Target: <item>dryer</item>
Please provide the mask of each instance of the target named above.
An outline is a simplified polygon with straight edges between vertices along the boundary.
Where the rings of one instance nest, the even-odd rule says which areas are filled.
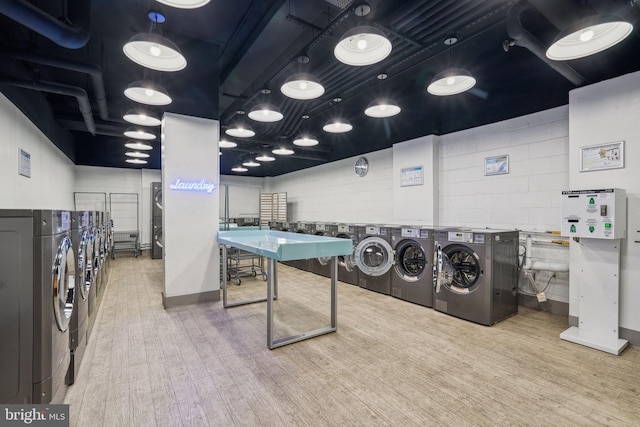
[[[359,286],[363,288],[389,295],[391,290],[391,271],[394,261],[393,249],[391,245],[391,227],[382,225],[367,225],[365,226],[358,226],[358,242],[354,254],[356,264],[359,270],[358,281]]]
[[[433,253],[433,229],[417,226],[392,227],[391,234],[391,241],[395,254],[395,261],[391,276],[391,295],[400,299],[428,307],[433,307],[433,271],[432,267]]]
[[[152,218],[162,217],[163,206],[162,189],[162,182],[151,182],[151,196],[152,214]]]
[[[152,228],[152,238],[151,259],[163,259],[163,228],[161,223],[153,223]]]
[[[358,270],[353,253],[348,255],[338,257],[338,280],[342,282],[358,286]],[[334,237],[339,238],[351,239],[355,250],[358,241],[357,226],[352,224],[337,224]]]
[[[0,336],[3,348],[0,354],[0,403],[61,403],[66,392],[65,377],[70,360],[69,327],[74,308],[76,263],[70,235],[71,216],[69,211],[0,210],[0,266],[4,286],[0,286],[0,308],[3,320]]]
[[[71,358],[66,377],[66,384],[73,384],[87,344],[88,316],[89,295],[93,281],[93,244],[91,240],[89,221],[89,211],[73,211],[71,215],[71,237],[72,245],[76,259],[75,292],[74,308],[69,327],[70,333],[70,342]]]
[[[434,230],[434,308],[439,311],[474,322],[485,325],[490,325],[516,314],[518,309],[517,285],[518,275],[518,257],[519,235],[518,231],[481,229],[477,230],[456,229],[458,230]]]
[[[310,260],[310,271],[315,274],[325,277],[330,277],[331,273],[330,262],[332,257],[324,257],[320,258],[315,258]],[[335,237],[337,230],[337,224],[323,223],[318,222],[311,225],[311,234],[319,236]]]

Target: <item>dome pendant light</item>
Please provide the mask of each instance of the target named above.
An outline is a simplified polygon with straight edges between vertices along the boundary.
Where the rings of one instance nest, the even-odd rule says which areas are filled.
[[[124,92],[125,96],[133,101],[144,104],[157,106],[170,104],[173,101],[164,88],[149,81],[135,81],[129,85],[129,86]]]
[[[346,32],[334,49],[334,55],[340,61],[348,65],[357,66],[362,66],[371,65],[381,61],[387,57],[392,51],[392,44],[379,29],[369,26],[359,26]],[[365,2],[361,2],[356,5],[353,10],[355,15],[359,17],[364,17],[370,13],[371,7]]]
[[[153,113],[141,111],[130,110],[125,113],[123,117],[124,120],[130,123],[142,126],[159,126],[161,123],[160,119]]]
[[[147,164],[147,162],[148,161],[137,158],[129,158],[125,160],[128,163],[140,165],[145,164]]]
[[[261,154],[255,158],[256,161],[263,162],[269,162],[277,160],[272,156],[266,153],[263,153]]]
[[[561,32],[556,38],[553,43],[546,51],[546,55],[549,59],[556,60],[569,60],[581,58],[595,54],[605,50],[615,45],[625,39],[633,31],[633,25],[619,18],[610,16],[593,16],[580,21]]]
[[[248,117],[253,120],[260,122],[269,123],[280,121],[284,118],[283,114],[275,107],[271,105],[260,105],[255,107],[249,112]]]
[[[437,74],[427,88],[427,90],[430,94],[438,96],[446,96],[458,94],[466,91],[472,88],[476,83],[476,79],[467,70],[459,68],[450,68]],[[457,37],[452,35],[446,38],[443,42],[445,45],[449,47],[449,61],[451,61],[451,50],[453,45],[458,41]]]
[[[231,170],[235,172],[246,172],[249,170],[245,167],[239,166],[237,166],[231,169]]]
[[[156,139],[156,135],[144,129],[132,127],[127,129],[123,134],[129,138],[143,140],[152,140]]]
[[[382,118],[395,116],[401,112],[401,108],[394,101],[388,100],[383,101],[375,102],[370,103],[364,112],[366,116],[377,118]]]
[[[294,140],[293,144],[298,146],[307,147],[314,146],[319,144],[318,140],[310,136],[301,136]]]
[[[246,125],[235,125],[225,130],[226,134],[233,137],[243,138],[252,137],[256,135],[252,128]]]
[[[350,131],[354,128],[348,121],[344,120],[330,120],[323,126],[323,130],[329,133],[345,133]]]
[[[183,9],[193,9],[201,7],[209,3],[211,0],[156,0],[160,3],[173,7]]]
[[[125,147],[130,149],[139,151],[142,150],[152,150],[153,147],[140,141],[131,141],[126,143],[125,142]]]
[[[288,97],[293,99],[306,100],[318,98],[324,94],[325,90],[321,83],[314,77],[308,74],[297,74],[287,78],[285,82],[281,87],[281,92]]]
[[[135,35],[124,45],[123,50],[126,56],[134,62],[142,66],[158,71],[173,72],[186,68],[187,62],[177,45],[170,40],[163,36],[154,32],[157,24],[165,21],[164,15],[157,11],[151,11],[147,14],[151,22],[151,32],[147,33],[140,33]]]
[[[233,148],[237,147],[237,143],[233,142],[234,141],[229,141],[225,139],[221,139],[218,144],[219,146],[219,148]]]
[[[272,153],[278,155],[290,155],[294,154],[294,150],[292,150],[286,147],[282,146],[272,150]]]

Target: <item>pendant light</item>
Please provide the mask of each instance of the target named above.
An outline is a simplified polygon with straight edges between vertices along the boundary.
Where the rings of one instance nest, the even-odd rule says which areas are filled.
[[[330,133],[345,133],[351,131],[353,127],[347,120],[341,119],[329,120],[323,127],[323,130]]]
[[[125,155],[126,156],[134,158],[141,158],[139,159],[149,158],[150,156],[149,154],[136,151],[131,151],[133,152],[126,152]]]
[[[150,112],[130,110],[123,115],[123,119],[128,122],[134,124],[142,126],[158,126],[161,124],[161,120],[154,114]]]
[[[281,146],[277,148],[272,150],[272,153],[278,155],[290,155],[294,154],[294,150],[288,148],[284,146]]]
[[[233,148],[237,147],[237,143],[225,139],[221,139],[218,144],[220,148]]]
[[[263,153],[261,154],[254,159],[261,162],[268,162],[275,161],[275,157],[272,156],[266,153]]]
[[[300,136],[293,141],[293,144],[298,146],[307,147],[314,146],[319,144],[318,140],[310,136]]]
[[[231,169],[231,170],[235,172],[247,172],[248,170],[247,168],[240,166],[236,166]]]
[[[133,139],[148,140],[152,140],[156,139],[156,135],[144,129],[132,127],[127,129],[123,134],[128,137]]]
[[[258,162],[252,159],[251,159],[244,161],[242,164],[242,166],[249,167],[258,167],[262,165]]]
[[[150,145],[144,143],[140,141],[130,141],[126,143],[125,142],[125,147],[134,150],[144,150],[144,151],[148,150],[152,150],[154,148]]]
[[[339,61],[348,65],[357,66],[362,66],[371,65],[381,61],[387,57],[392,51],[392,44],[379,29],[369,26],[359,26],[346,32],[334,49],[334,55]],[[369,14],[371,10],[370,6],[366,3],[360,3],[354,7],[354,14],[360,18]]]
[[[193,9],[201,7],[209,3],[211,0],[155,0],[161,3],[173,7],[183,9]]]
[[[633,31],[633,25],[617,17],[611,16],[590,16],[569,27],[561,32],[555,39],[551,46],[546,50],[546,55],[549,59],[556,60],[571,60],[586,57],[605,50],[615,45],[625,39]]]
[[[244,138],[251,137],[255,136],[255,132],[253,131],[251,127],[243,124],[237,124],[232,126],[225,130],[226,134],[233,137]]]
[[[458,94],[466,91],[470,89],[476,84],[476,80],[467,70],[459,68],[450,68],[437,74],[433,79],[427,90],[430,94],[438,96],[446,96]],[[444,44],[449,47],[449,61],[451,61],[451,51],[452,47],[458,40],[456,36],[449,36],[444,40]]]
[[[124,92],[125,96],[133,101],[144,104],[157,106],[170,104],[173,101],[164,88],[150,81],[135,81],[129,85],[127,89]]]
[[[290,98],[302,100],[314,99],[320,97],[326,91],[317,78],[309,74],[300,73],[290,76],[281,87],[281,92],[285,95]]]
[[[159,11],[152,10],[148,14],[151,24],[150,32],[136,34],[124,45],[123,51],[128,58],[139,65],[158,71],[173,72],[186,68],[187,62],[177,45],[167,38],[157,33],[157,24],[165,22],[165,16]]]
[[[249,113],[248,117],[253,120],[260,122],[270,123],[279,121],[285,118],[278,108],[274,106],[265,104],[254,107]]]
[[[370,103],[364,112],[367,116],[375,118],[382,118],[395,116],[401,112],[401,108],[397,104],[397,103],[391,100],[382,100],[380,101],[374,101]]]
[[[141,165],[143,164],[147,164],[147,162],[148,161],[137,158],[131,158],[124,160],[128,163]]]

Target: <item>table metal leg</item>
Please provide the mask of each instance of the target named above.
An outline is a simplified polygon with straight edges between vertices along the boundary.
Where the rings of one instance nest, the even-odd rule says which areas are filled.
[[[225,308],[244,305],[260,302],[263,302],[267,300],[267,297],[258,298],[249,300],[244,300],[229,302],[228,299],[227,279],[228,269],[227,261],[228,259],[227,253],[227,249],[226,245],[221,245],[222,249],[222,270],[223,274],[221,286],[223,295],[223,307]]]

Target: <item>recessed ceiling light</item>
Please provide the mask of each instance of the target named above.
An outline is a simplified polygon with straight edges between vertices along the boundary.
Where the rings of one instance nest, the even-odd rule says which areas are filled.
[[[149,158],[150,156],[149,154],[135,151],[131,152],[126,152],[125,155],[129,157],[138,158]]]
[[[132,141],[134,142],[129,142],[125,143],[125,147],[130,149],[137,150],[151,150],[154,148],[150,145],[146,144],[139,141]]]
[[[209,3],[210,0],[156,0],[160,3],[177,8],[188,9],[192,9],[201,7]]]
[[[129,85],[129,86],[124,92],[125,96],[136,102],[149,105],[169,105],[172,101],[171,97],[167,94],[166,90],[160,86],[148,81],[136,81]]]
[[[318,98],[323,94],[325,90],[321,83],[314,77],[308,74],[296,74],[286,79],[285,83],[281,87],[281,92],[285,95],[291,98],[305,100]]]
[[[247,172],[248,170],[247,168],[239,166],[237,166],[231,169],[231,170],[235,172]]]
[[[130,110],[123,115],[123,119],[128,122],[134,124],[144,126],[158,126],[161,124],[161,120],[154,114],[149,112]]]
[[[235,125],[225,130],[225,133],[230,136],[242,138],[252,137],[255,136],[255,132],[249,126],[245,125]]]
[[[375,102],[370,103],[364,112],[367,116],[377,118],[391,117],[400,113],[401,109],[394,101],[388,100],[383,101]]]
[[[275,106],[269,105],[261,105],[255,107],[249,112],[248,117],[255,121],[268,123],[272,122],[276,122],[282,120],[284,116]]]
[[[633,31],[633,25],[616,17],[608,16],[592,16],[588,18],[580,21],[560,33],[546,52],[546,56],[553,60],[570,60],[585,57],[605,50],[615,45],[625,39]]]
[[[293,141],[293,144],[299,146],[304,146],[306,147],[318,145],[319,143],[317,139],[308,136],[304,136],[298,138]]]
[[[348,121],[344,120],[337,120],[333,121],[329,121],[323,126],[323,130],[330,133],[343,133],[351,131],[353,127]]]
[[[140,65],[154,70],[166,72],[172,72],[181,70],[186,67],[187,62],[177,45],[167,38],[155,33],[140,33],[135,35],[124,45],[123,50],[126,56],[134,62]]]
[[[461,69],[448,69],[436,75],[427,89],[430,94],[438,96],[445,96],[457,94],[464,92],[472,88],[476,84],[476,80],[467,70]]]
[[[275,149],[274,150],[273,148],[272,153],[279,155],[290,155],[294,154],[294,150],[289,149],[285,147],[280,147]]]
[[[374,64],[383,60],[391,53],[392,49],[391,43],[379,29],[369,26],[361,26],[348,31],[343,36],[338,44],[334,47],[334,55],[340,61],[348,65],[357,66],[364,66]]]
[[[247,160],[242,163],[243,166],[250,167],[256,167],[261,166],[261,164],[253,160]]]
[[[156,139],[156,137],[153,133],[140,128],[141,129],[135,128],[128,128],[124,133],[124,135],[128,137],[133,139],[148,140],[152,140]]]
[[[222,148],[232,148],[237,147],[237,143],[223,139],[219,141],[219,147]]]
[[[136,158],[130,158],[125,160],[128,163],[141,165],[143,164],[147,164],[147,161],[145,160],[140,159]]]
[[[262,153],[264,154],[261,154],[255,158],[257,161],[266,162],[275,161],[275,157],[271,156],[266,153]]]

